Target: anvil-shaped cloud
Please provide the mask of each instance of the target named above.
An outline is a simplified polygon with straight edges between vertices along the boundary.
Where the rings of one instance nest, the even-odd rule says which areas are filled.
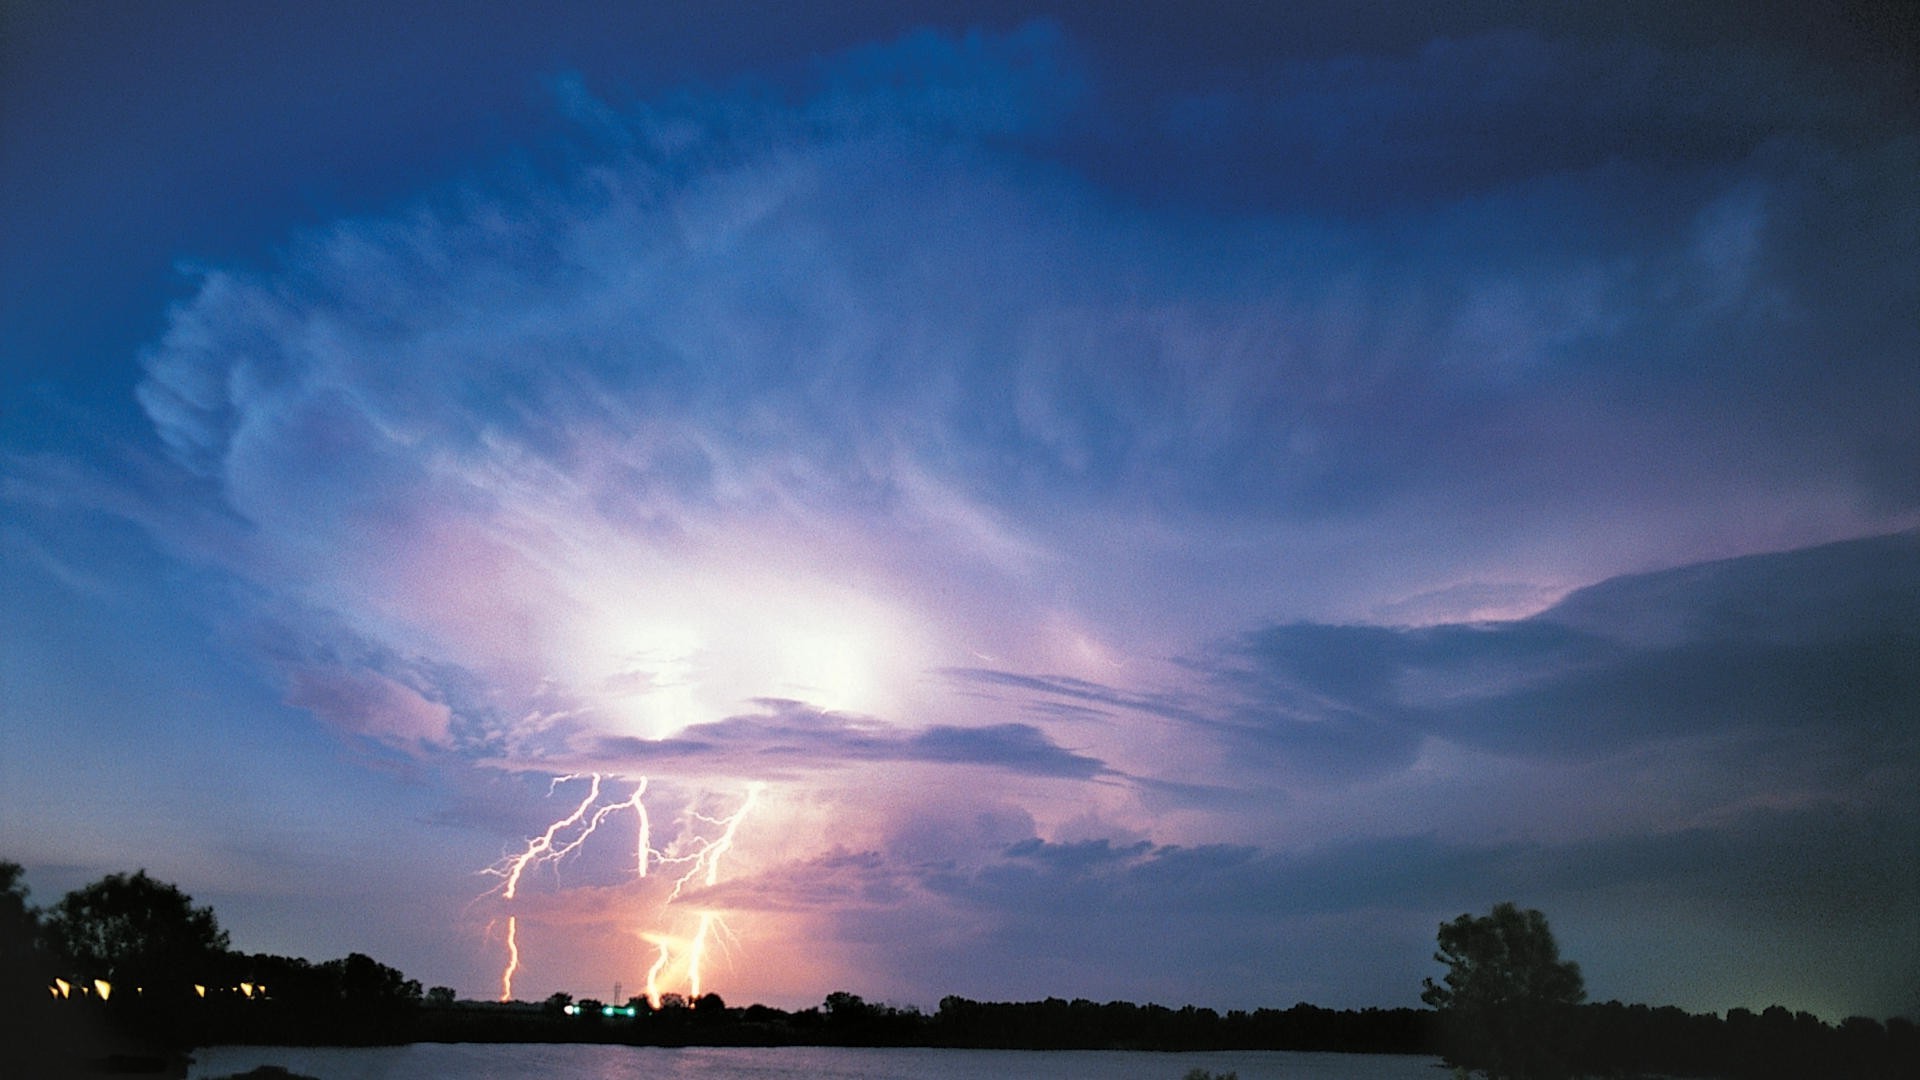
[[[215,557],[278,595],[292,624],[323,612],[335,627],[288,664],[303,701],[354,731],[416,741],[424,709],[451,709],[450,739],[535,761],[583,731],[658,738],[768,696],[904,719],[929,709],[912,688],[926,668],[979,655],[1022,657],[1021,668],[1097,675],[1104,656],[1182,653],[1202,631],[1289,610],[1347,618],[1403,603],[1433,583],[1515,575],[1551,588],[1673,554],[1647,521],[1726,519],[1677,551],[1711,553],[1745,542],[1755,517],[1829,521],[1779,534],[1811,540],[1861,518],[1841,467],[1898,427],[1893,417],[1843,443],[1822,429],[1760,436],[1751,412],[1806,388],[1811,371],[1790,344],[1804,309],[1766,248],[1801,180],[1764,167],[1695,194],[1669,239],[1636,231],[1605,246],[1464,237],[1479,215],[1572,198],[1593,230],[1642,214],[1635,186],[1600,173],[1565,195],[1557,178],[1488,193],[1402,226],[1398,238],[1287,215],[1199,221],[1120,206],[1005,143],[1059,137],[1086,91],[1057,34],[1041,28],[1010,38],[925,38],[844,57],[800,103],[750,96],[679,100],[622,112],[571,88],[569,100],[602,141],[558,187],[473,189],[385,220],[347,221],[301,239],[274,276],[211,269],[149,355],[139,397],[172,456],[234,520]],[[1424,54],[1418,65],[1300,85],[1478,84],[1489,64],[1546,87],[1559,77],[1537,41],[1502,37]],[[1620,84],[1583,107],[1633,117],[1673,106]],[[1734,327],[1763,354],[1734,372],[1699,350]],[[1618,403],[1620,390],[1666,366],[1657,399]],[[1518,90],[1447,107],[1507,110],[1540,99]],[[1429,540],[1409,559],[1389,540],[1412,516]],[[1753,137],[1751,118],[1732,115],[1716,162]],[[1865,355],[1853,367],[1869,385],[1896,374]],[[1295,653],[1314,644],[1276,630],[1264,646]],[[1279,109],[1308,109],[1312,94],[1282,87]]]

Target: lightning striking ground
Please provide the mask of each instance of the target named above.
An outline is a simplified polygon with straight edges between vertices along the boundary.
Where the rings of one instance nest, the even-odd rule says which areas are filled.
[[[649,780],[640,778],[632,794],[624,800],[602,804],[603,775],[595,773],[554,777],[549,788],[549,796],[563,783],[586,779],[589,790],[572,812],[549,825],[543,833],[528,840],[524,851],[505,857],[482,872],[502,879],[489,893],[514,902],[527,871],[541,863],[556,864],[581,848],[611,816],[630,809],[636,819],[635,879],[646,879],[653,864],[685,867],[660,905],[663,914],[692,885],[710,887],[718,883],[721,861],[734,847],[739,828],[752,811],[765,784],[751,783],[741,804],[731,815],[716,818],[690,808],[683,814],[681,834],[664,850],[652,847],[652,821],[644,800]],[[640,937],[658,950],[646,977],[646,997],[657,1008],[667,985],[684,985],[693,1000],[703,993],[703,961],[716,934],[732,934],[715,911],[701,910],[690,937],[677,937],[655,930],[642,931]],[[501,977],[501,1001],[513,1000],[513,979],[520,966],[517,915],[508,914],[506,943],[509,954]]]
[[[509,915],[508,919],[506,941],[508,952],[508,960],[502,975],[502,987],[500,1001],[505,1002],[513,1000],[513,978],[519,966],[519,954],[517,942],[517,916]]]

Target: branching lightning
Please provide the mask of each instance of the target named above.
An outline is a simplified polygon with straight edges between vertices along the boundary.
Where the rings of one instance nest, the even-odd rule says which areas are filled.
[[[751,783],[738,809],[724,817],[713,817],[690,808],[682,814],[680,835],[663,850],[652,847],[652,820],[643,799],[649,782],[642,777],[628,799],[602,804],[603,776],[596,773],[559,776],[550,783],[549,796],[563,783],[587,779],[588,792],[571,813],[553,822],[542,834],[527,841],[524,851],[505,857],[482,872],[502,879],[488,895],[497,894],[505,901],[515,901],[527,870],[542,863],[555,865],[578,851],[611,816],[631,809],[636,819],[635,879],[645,879],[654,864],[685,868],[660,904],[662,910],[678,901],[689,886],[711,887],[719,882],[721,860],[732,850],[739,829],[754,807],[764,784]],[[692,935],[681,938],[650,929],[639,935],[658,950],[646,977],[646,997],[657,1006],[669,986],[684,985],[690,998],[697,999],[703,992],[702,964],[712,940],[731,933],[715,911],[698,911]],[[512,1000],[514,976],[521,965],[516,914],[507,918],[507,960],[501,976],[501,1001]]]
[[[692,853],[667,861],[692,862],[692,868],[676,881],[667,902],[677,900],[685,886],[696,877],[704,876],[704,885],[711,886],[717,883],[720,860],[732,848],[738,827],[752,809],[764,785],[759,783],[749,784],[746,797],[741,806],[734,814],[724,818],[715,818],[689,811],[688,818],[722,829],[719,836],[711,841],[696,837],[693,842],[695,849]]]

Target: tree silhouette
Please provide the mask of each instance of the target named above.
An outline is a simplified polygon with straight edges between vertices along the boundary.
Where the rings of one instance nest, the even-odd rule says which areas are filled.
[[[1585,989],[1577,963],[1560,961],[1558,948],[1543,914],[1536,910],[1520,910],[1511,902],[1502,902],[1481,918],[1466,914],[1439,926],[1436,959],[1449,967],[1442,984],[1425,979],[1422,1000],[1442,1011],[1445,1053],[1450,1064],[1483,1072],[1493,1080],[1546,1080],[1567,1075],[1572,1008],[1585,999]]]
[[[329,961],[319,967],[335,982],[340,1000],[347,1004],[377,1009],[395,1006],[413,1006],[421,1002],[422,990],[419,981],[407,978],[402,972],[374,960],[367,955],[355,952],[340,960]]]
[[[19,863],[0,860],[0,961],[5,961],[4,968],[11,972],[33,950],[39,927],[37,913],[27,902],[29,891],[22,880],[23,868]]]
[[[19,863],[0,860],[0,1008],[14,1013],[24,1001],[45,996],[51,973],[47,958],[39,949],[40,923],[39,914],[28,902],[29,891],[22,880],[23,868]]]
[[[82,980],[105,979],[128,988],[138,987],[183,989],[195,982],[204,982],[225,953],[229,943],[210,907],[193,907],[191,898],[173,885],[153,880],[142,870],[132,875],[114,874],[67,894],[49,913],[46,923],[47,938],[75,976]]]
[[[729,1011],[723,998],[717,993],[709,992],[695,999],[692,1004],[695,1021],[706,1026],[711,1026],[726,1022],[729,1018]]]

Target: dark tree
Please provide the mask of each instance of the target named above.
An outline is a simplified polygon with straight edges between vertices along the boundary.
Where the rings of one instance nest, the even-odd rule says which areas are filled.
[[[0,972],[10,979],[24,974],[29,968],[38,966],[37,939],[39,932],[39,913],[27,903],[29,891],[22,880],[23,870],[21,864],[0,860]]]
[[[1441,1010],[1446,1056],[1451,1064],[1484,1073],[1493,1080],[1546,1080],[1567,1075],[1573,1008],[1585,999],[1585,991],[1578,964],[1562,961],[1545,917],[1538,910],[1522,910],[1509,902],[1497,904],[1487,916],[1464,915],[1439,927],[1437,959],[1449,968],[1441,984],[1426,978],[1421,1000]]]
[[[425,1002],[429,1007],[444,1008],[452,1007],[456,1001],[456,993],[453,988],[442,985],[438,985],[426,990]]]
[[[153,880],[142,869],[131,876],[116,873],[66,895],[50,912],[46,922],[47,938],[73,975],[82,980],[105,979],[116,985],[177,990],[209,981],[209,972],[218,969],[228,946],[228,935],[219,928],[211,907],[193,907],[191,898],[173,885]]]
[[[350,953],[346,958],[319,965],[336,983],[340,999],[345,1003],[376,1008],[415,1006],[421,1002],[422,990],[419,981],[407,978],[401,971],[380,963],[362,953]]]
[[[49,995],[60,968],[43,946],[40,913],[28,903],[29,891],[23,881],[23,867],[10,861],[0,861],[0,1077],[60,1077],[78,1074],[82,1051],[102,1045],[107,1035],[97,1009],[72,1006]]]
[[[729,1011],[723,998],[716,993],[709,992],[695,999],[691,1004],[696,1022],[709,1026],[725,1022],[729,1016]]]
[[[0,860],[0,1013],[8,1017],[23,1016],[23,1008],[46,998],[54,973],[51,959],[40,947],[41,925],[39,912],[28,903],[29,891],[22,880],[23,868],[17,863]]]
[[[827,995],[822,1006],[823,1012],[830,1018],[851,1022],[864,1021],[871,1013],[873,1008],[858,995],[843,991],[836,991]]]

